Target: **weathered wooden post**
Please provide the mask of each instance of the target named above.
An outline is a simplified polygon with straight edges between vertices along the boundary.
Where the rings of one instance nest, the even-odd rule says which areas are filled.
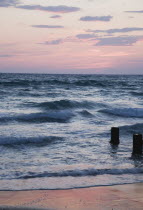
[[[143,143],[142,138],[142,134],[134,134],[133,137],[133,150],[132,154],[135,155],[141,155],[142,153],[142,149]]]
[[[119,138],[119,128],[117,127],[112,127],[111,130],[111,139],[110,143],[114,145],[118,145],[120,143]]]

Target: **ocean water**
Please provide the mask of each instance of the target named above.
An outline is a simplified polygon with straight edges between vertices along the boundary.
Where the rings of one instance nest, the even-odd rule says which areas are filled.
[[[143,156],[139,157],[132,157],[132,139],[133,133],[143,133],[143,76],[107,75],[57,75],[23,74],[0,74],[0,190],[17,190],[40,189],[64,189],[108,185],[143,182]],[[109,143],[110,139],[110,129],[114,126],[120,127],[120,146],[113,146]]]

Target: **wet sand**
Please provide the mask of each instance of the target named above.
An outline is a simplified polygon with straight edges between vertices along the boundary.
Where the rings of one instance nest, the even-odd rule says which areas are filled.
[[[22,191],[0,191],[0,209],[38,209],[61,210],[65,209],[74,210],[113,210],[134,210],[138,209],[143,210],[143,183],[139,183],[137,184],[133,184],[121,185],[102,187],[80,188],[81,189],[59,190],[44,190]]]

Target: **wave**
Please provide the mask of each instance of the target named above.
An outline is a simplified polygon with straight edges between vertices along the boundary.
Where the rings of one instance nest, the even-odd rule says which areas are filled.
[[[85,86],[86,88],[86,86],[101,87],[106,87],[107,85],[104,81],[102,82],[103,81],[91,80],[79,80],[73,83],[78,86]]]
[[[73,76],[69,78],[65,76],[64,77],[60,77],[57,79],[56,80],[56,75],[54,78],[38,77],[34,77],[34,75],[32,80],[32,78],[30,79],[24,78],[26,79],[19,79],[17,78],[13,79],[13,78],[5,80],[1,80],[0,82],[0,86],[9,87],[23,87],[38,86],[44,85],[45,86],[49,85],[56,86],[58,85],[63,86],[67,85],[70,86],[81,86],[88,87],[86,86],[93,87],[97,87],[101,88],[108,87],[127,87],[131,85],[126,81],[118,80],[117,81],[112,79],[112,82],[111,81],[108,77],[104,78],[104,79],[99,77],[99,78],[96,77],[95,79],[87,76],[87,77],[80,78],[75,76]]]
[[[11,81],[1,81],[0,84],[1,86],[14,87],[20,86],[25,87],[29,86],[36,83],[37,85],[38,83],[38,81],[34,81],[22,80],[15,80]]]
[[[65,80],[65,81],[55,79],[51,80],[53,79],[49,80],[51,79],[47,80],[44,80],[42,77],[42,80],[34,79],[36,80],[26,80],[26,79],[24,80],[20,79],[8,81],[1,81],[0,84],[1,86],[10,87],[28,87],[32,86],[47,85],[45,84],[50,85],[67,85],[71,83],[69,82]]]
[[[122,133],[126,134],[131,133],[131,134],[138,133],[143,133],[143,123],[135,123],[137,124],[129,125],[121,126],[120,128],[122,132]]]
[[[93,117],[94,115],[90,113],[90,112],[86,110],[81,110],[83,111],[79,112],[82,116],[87,117]]]
[[[8,114],[0,116],[0,123],[5,123],[10,121],[27,122],[35,123],[48,122],[63,122],[63,123],[68,121],[69,120],[74,116],[73,112],[66,110],[68,111],[58,111],[46,113],[43,112],[39,113],[24,114],[18,115],[19,114],[15,115],[9,115],[8,117]]]
[[[98,111],[100,112],[113,115],[125,117],[132,117],[143,118],[143,108],[115,108],[111,109],[102,109]]]
[[[92,108],[95,104],[93,102],[87,101],[81,101],[81,102],[69,100],[60,100],[58,101],[52,101],[48,102],[36,103],[33,102],[27,103],[28,106],[35,107],[43,108],[47,110],[47,109],[58,110],[68,109],[77,108]]]
[[[0,145],[5,146],[10,146],[21,145],[25,145],[29,144],[33,146],[45,146],[45,145],[53,143],[59,141],[59,140],[61,141],[64,139],[61,137],[54,136],[50,136],[46,137],[48,136],[40,137],[40,136],[38,137],[28,137],[30,138],[22,137],[0,137]]]
[[[24,87],[36,85],[47,85],[45,84],[50,85],[69,85],[86,86],[105,86],[105,83],[104,82],[102,83],[98,81],[94,80],[76,80],[78,81],[74,80],[75,81],[56,79],[52,79],[40,81],[36,80],[23,80],[19,79],[21,80],[16,79],[18,80],[6,81],[2,81],[1,80],[0,85],[10,87],[8,86],[14,87],[15,85],[15,87],[19,86]]]
[[[140,96],[143,96],[143,92],[132,91],[130,93],[134,96],[138,96],[136,97]]]
[[[47,171],[39,173],[33,172],[28,172],[27,174],[23,175],[22,173],[18,175],[17,179],[31,179],[36,178],[53,177],[66,177],[70,176],[75,177],[92,176],[105,175],[116,175],[133,174],[141,174],[143,173],[143,169],[141,168],[135,168],[117,169],[98,169],[91,168],[87,169],[80,170],[80,169],[71,170],[67,170],[56,172],[47,172]]]

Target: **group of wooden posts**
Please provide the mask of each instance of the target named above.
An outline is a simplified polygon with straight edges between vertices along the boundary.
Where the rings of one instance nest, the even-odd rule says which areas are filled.
[[[132,155],[142,155],[142,151],[143,143],[142,134],[133,134],[133,146]],[[117,127],[112,127],[111,130],[111,139],[110,143],[114,145],[118,145],[120,143],[119,136],[119,128]]]

